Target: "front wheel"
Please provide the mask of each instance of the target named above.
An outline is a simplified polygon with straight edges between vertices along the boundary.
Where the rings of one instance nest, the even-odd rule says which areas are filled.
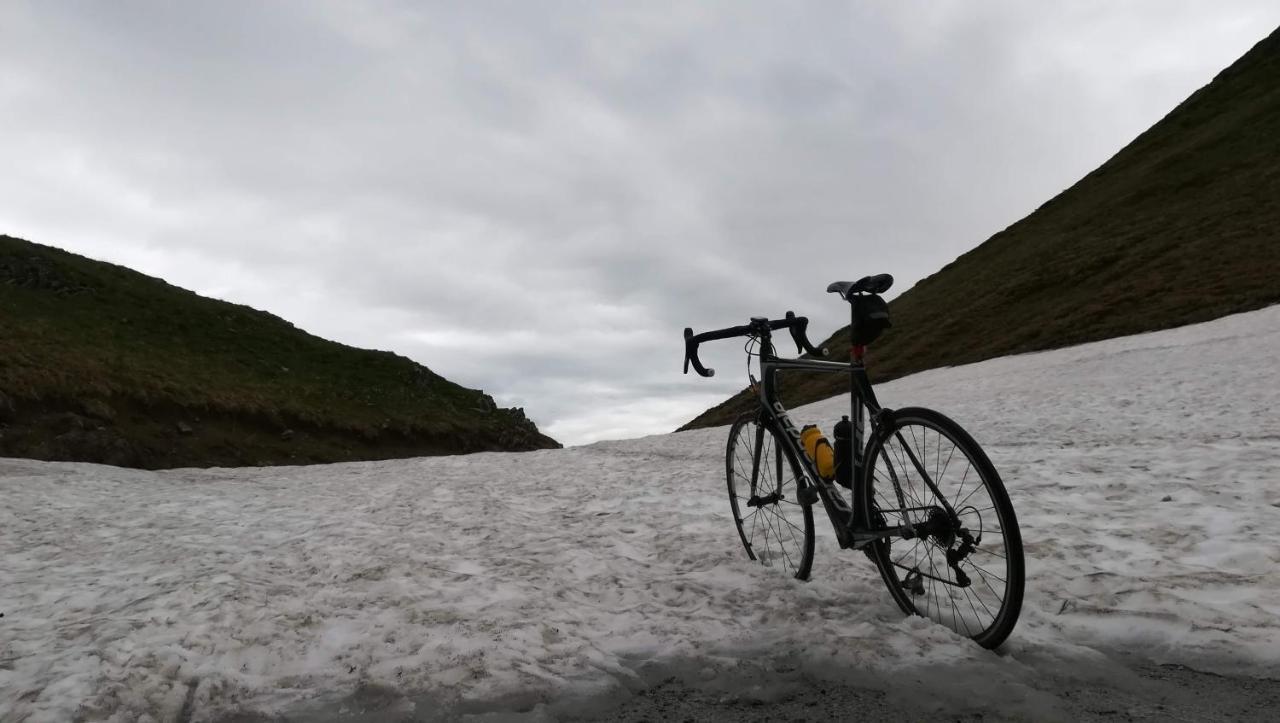
[[[927,617],[973,639],[985,648],[995,648],[1009,636],[1020,613],[1025,577],[1022,543],[1014,511],[998,473],[982,449],[956,422],[929,409],[907,408],[894,411],[889,434],[874,433],[866,451],[864,472],[856,494],[866,527],[909,527],[915,531],[913,538],[889,537],[867,547],[894,599],[905,612]]]
[[[739,536],[749,558],[770,567],[776,567],[801,580],[808,579],[814,551],[814,530],[811,506],[800,502],[801,478],[782,441],[772,428],[761,423],[759,413],[750,413],[739,418],[731,427],[726,452],[727,487],[731,509]]]

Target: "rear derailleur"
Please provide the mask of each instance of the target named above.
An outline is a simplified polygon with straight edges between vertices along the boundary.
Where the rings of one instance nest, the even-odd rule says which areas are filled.
[[[966,528],[961,528],[957,534],[961,542],[959,548],[950,548],[946,550],[946,557],[948,565],[955,575],[957,587],[967,587],[971,585],[971,580],[964,571],[960,569],[959,563],[966,559],[976,548],[977,542]]]
[[[981,541],[981,534],[976,539],[967,527],[959,527],[959,522],[941,508],[934,507],[925,522],[915,526],[914,532],[921,537],[931,538],[937,547],[945,549],[946,562],[954,574],[954,584],[960,588],[969,587],[972,583],[969,577],[959,566],[970,554],[976,550]],[[919,579],[923,574],[913,568],[903,582],[903,587],[915,593],[915,588],[908,585],[909,581],[919,587]],[[958,540],[959,546],[955,546]]]

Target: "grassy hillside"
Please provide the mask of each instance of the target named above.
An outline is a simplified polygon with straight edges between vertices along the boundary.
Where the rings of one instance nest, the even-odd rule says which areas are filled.
[[[519,409],[498,409],[489,395],[454,384],[411,360],[386,352],[357,349],[307,334],[282,319],[248,307],[209,299],[131,270],[7,236],[0,236],[0,455],[101,462],[128,466],[161,467],[321,462],[488,450],[522,450],[560,446],[537,430]]]
[[[894,325],[868,355],[873,377],[882,380],[934,367],[967,363],[1002,355],[1046,349],[1202,321],[1280,302],[1280,33],[1275,32],[1096,170],[1028,216],[909,289],[891,304]],[[821,375],[783,380],[784,398],[789,404],[805,403],[843,392],[841,378]],[[726,424],[751,403],[742,393],[696,417],[682,429]],[[830,349],[847,349],[846,328],[826,341]],[[894,269],[862,268],[849,259],[849,277]]]

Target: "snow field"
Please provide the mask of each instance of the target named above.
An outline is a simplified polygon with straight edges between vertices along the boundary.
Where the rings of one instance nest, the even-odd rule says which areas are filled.
[[[0,459],[0,721],[215,719],[233,711],[281,712],[369,684],[449,703],[512,700],[521,709],[567,697],[602,696],[639,685],[638,668],[682,659],[722,668],[763,656],[788,656],[816,669],[886,674],[960,662],[981,674],[1008,679],[1030,664],[1097,659],[1094,648],[1132,652],[1200,667],[1276,674],[1280,667],[1280,433],[1279,407],[1280,306],[1195,326],[919,374],[877,387],[885,405],[934,407],[963,424],[986,449],[1008,485],[1026,544],[1028,579],[1022,619],[999,656],[921,619],[903,619],[865,556],[838,551],[821,510],[814,513],[820,534],[811,583],[799,583],[746,560],[729,516],[723,477],[724,428],[523,454],[492,454],[311,467],[145,472],[90,465]],[[828,433],[846,406],[837,398],[792,411],[796,423],[818,421]]]

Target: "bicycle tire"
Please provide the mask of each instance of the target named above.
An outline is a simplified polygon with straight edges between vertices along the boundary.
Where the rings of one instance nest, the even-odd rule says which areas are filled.
[[[906,407],[893,412],[889,433],[874,434],[866,449],[866,464],[856,494],[865,527],[902,526],[905,506],[907,520],[931,532],[909,539],[893,537],[874,543],[867,548],[893,598],[904,612],[930,618],[990,649],[999,646],[1012,631],[1020,614],[1025,582],[1025,560],[1016,516],[1000,476],[979,444],[955,422],[934,410]],[[949,518],[919,472],[923,467],[955,511],[955,518]],[[963,527],[972,538],[976,525],[978,543],[953,566],[946,556],[963,551],[964,541],[958,529]],[[965,469],[957,468],[957,455],[965,457]],[[1003,576],[995,574],[1003,559]],[[982,491],[985,499],[972,499]]]
[[[800,503],[799,492],[803,485],[803,475],[772,427],[761,423],[760,413],[742,415],[731,426],[726,449],[726,477],[730,505],[740,540],[749,558],[769,567],[780,567],[798,579],[807,580],[810,573],[814,549],[814,530],[812,505]],[[763,498],[777,491],[779,498],[770,503],[749,507],[753,464],[758,471],[755,494]]]

